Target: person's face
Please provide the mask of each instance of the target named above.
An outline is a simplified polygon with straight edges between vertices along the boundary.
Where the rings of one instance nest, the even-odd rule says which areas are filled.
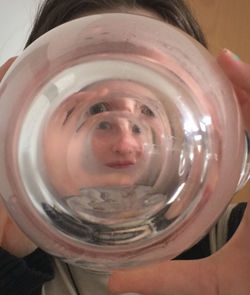
[[[152,142],[152,137],[149,131],[142,127],[139,120],[143,118],[146,120],[153,120],[154,114],[148,107],[128,97],[121,97],[116,99],[99,102],[91,107],[92,111],[97,115],[101,112],[103,115],[98,122],[93,131],[91,141],[91,145],[93,153],[101,165],[115,169],[122,169],[131,168],[139,163],[143,156],[145,151],[145,145]]]
[[[146,105],[137,102],[129,96],[121,96],[118,98],[108,99],[108,94],[112,92],[121,93],[131,89],[141,95],[155,99],[153,94],[144,88],[129,82],[121,84],[110,81],[105,84],[106,88],[98,87],[89,88],[87,92],[73,94],[62,107],[55,111],[46,127],[44,139],[44,151],[46,166],[51,181],[53,185],[61,194],[66,195],[77,193],[79,189],[85,186],[114,185],[131,184],[139,177],[138,168],[140,163],[148,163],[145,160],[145,150],[154,140],[155,134],[150,133],[150,128],[143,128],[142,122],[148,122],[148,126],[154,126],[157,130],[158,134],[162,134],[162,127],[152,110]],[[157,15],[146,10],[140,9],[120,9],[112,12],[122,12],[147,16],[159,19]],[[138,170],[132,177],[125,171]],[[120,116],[112,116],[116,112],[120,112]],[[90,164],[93,159],[95,159],[95,165]],[[91,161],[87,160],[91,153]],[[108,172],[103,167],[109,168]],[[98,122],[96,125],[92,122]],[[100,172],[103,173],[100,178]]]
[[[128,92],[134,92],[138,93],[142,96],[153,98],[153,94],[145,88],[130,82],[124,82],[110,81],[101,86],[95,85],[86,92],[75,94],[68,98],[64,105],[54,112],[46,128],[45,137],[45,158],[50,176],[57,188],[61,191],[63,187],[68,186],[64,193],[69,194],[68,189],[70,187],[77,190],[86,186],[120,185],[131,184],[138,180],[144,172],[148,159],[147,148],[153,144],[153,135],[150,128],[156,123],[157,119],[151,108],[147,105],[130,96]]]

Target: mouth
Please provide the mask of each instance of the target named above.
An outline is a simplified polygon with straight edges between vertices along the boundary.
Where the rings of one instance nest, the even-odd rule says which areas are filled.
[[[106,164],[106,166],[111,167],[109,168],[119,169],[123,169],[128,168],[136,164],[134,163],[136,162],[130,161],[114,161],[116,162],[111,162]]]

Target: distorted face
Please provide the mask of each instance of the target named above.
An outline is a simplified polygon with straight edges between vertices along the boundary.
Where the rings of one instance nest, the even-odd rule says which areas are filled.
[[[77,194],[81,188],[95,186],[132,184],[142,178],[149,166],[152,150],[156,137],[160,138],[164,128],[160,123],[154,111],[147,104],[137,100],[131,93],[135,93],[142,97],[157,100],[149,89],[131,82],[106,81],[104,85],[94,85],[86,90],[76,93],[67,98],[63,104],[54,111],[44,129],[44,152],[45,164],[50,181],[56,190],[63,195]],[[117,9],[110,12],[122,12],[148,16],[159,19],[154,13],[141,9]]]
[[[146,106],[135,101],[128,97],[123,97],[112,101],[102,101],[91,107],[91,112],[96,115],[101,113],[105,114],[102,119],[98,121],[92,136],[91,143],[93,153],[101,164],[114,169],[124,169],[135,166],[140,161],[143,156],[145,148],[145,145],[152,142],[152,137],[146,129],[141,126],[140,118],[144,117],[148,117],[148,119],[152,119],[154,117],[154,113]],[[106,114],[111,114],[108,117]]]
[[[94,85],[86,91],[77,93],[71,96],[57,109],[53,113],[45,129],[45,159],[50,177],[54,186],[63,194],[71,194],[84,187],[112,185],[127,185],[132,184],[139,180],[148,168],[150,155],[149,149],[152,148],[155,135],[151,130],[157,121],[154,111],[146,104],[134,97],[131,93],[136,93],[142,97],[153,99],[154,95],[146,88],[131,82],[107,81],[102,85]]]

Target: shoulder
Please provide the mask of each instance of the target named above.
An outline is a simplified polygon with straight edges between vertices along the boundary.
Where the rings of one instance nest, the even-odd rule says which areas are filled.
[[[239,203],[237,204],[230,204],[225,211],[221,216],[213,228],[210,230],[209,235],[210,250],[211,254],[217,251],[230,240],[233,235],[236,231],[242,219],[247,203]]]
[[[227,241],[231,238],[237,229],[241,221],[245,211],[247,204],[248,203],[239,203],[234,205],[233,204],[228,220],[227,226],[228,230],[227,235]]]
[[[38,249],[29,255],[23,258],[19,258],[12,255],[0,247],[0,283],[1,295],[17,294],[18,289],[18,295],[26,294],[24,295],[31,295],[40,294],[41,286],[47,281],[51,280],[53,276],[52,258],[47,254],[39,249]]]

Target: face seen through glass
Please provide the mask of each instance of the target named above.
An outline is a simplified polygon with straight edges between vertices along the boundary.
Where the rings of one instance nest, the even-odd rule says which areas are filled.
[[[148,97],[152,99],[153,95],[150,91],[139,85],[129,82],[110,81],[100,86],[95,86],[91,89],[74,94],[65,100],[64,104],[54,111],[45,129],[45,160],[52,184],[62,195],[75,194],[84,187],[130,185],[139,180],[148,168],[149,158],[148,147],[152,147],[154,139],[153,125],[158,121],[154,111],[148,106],[129,93],[136,93],[143,97]]]
[[[118,100],[109,103],[101,102],[91,107],[100,110],[100,112],[116,112],[120,114],[116,117],[110,117],[99,121],[93,133],[91,144],[94,154],[98,160],[106,166],[115,169],[125,169],[136,165],[140,160],[144,152],[145,145],[149,139],[144,129],[137,123],[125,116],[134,115],[136,119],[143,115],[145,116],[154,117],[154,113],[145,105],[140,105],[130,98],[123,97]]]
[[[74,94],[63,103],[63,107],[55,111],[45,129],[44,136],[44,153],[46,169],[52,186],[62,195],[78,194],[80,189],[85,186],[121,185],[134,183],[135,176],[128,175],[127,171],[137,168],[139,171],[139,163],[145,161],[145,147],[154,140],[155,135],[149,135],[148,132],[139,126],[138,121],[142,117],[147,119],[150,123],[157,125],[159,138],[163,132],[162,125],[158,123],[153,112],[143,103],[139,104],[128,96],[119,97],[119,99],[114,99],[109,107],[113,110],[105,109],[108,102],[103,103],[99,98],[107,92],[121,92],[131,89],[136,93],[140,93],[140,95],[156,99],[154,95],[149,90],[130,82],[122,83],[111,81],[105,83],[105,89],[96,87],[85,92],[81,92]],[[119,118],[100,121],[94,130],[89,149],[86,151],[86,141],[89,128],[88,124],[90,120],[86,120],[86,116],[93,117],[112,111],[117,111],[124,114],[133,114],[138,118],[137,122],[133,122],[124,116]],[[104,12],[119,12],[140,15],[160,20],[158,16],[154,13],[143,9],[121,9]],[[87,158],[90,151],[98,163],[99,171],[97,172],[90,163],[84,163],[80,159]],[[90,115],[90,110],[92,106],[92,111],[99,108],[96,114]],[[110,169],[108,170],[100,171],[102,166]],[[79,123],[79,118],[84,117],[83,123]],[[88,166],[83,169],[83,165]]]

